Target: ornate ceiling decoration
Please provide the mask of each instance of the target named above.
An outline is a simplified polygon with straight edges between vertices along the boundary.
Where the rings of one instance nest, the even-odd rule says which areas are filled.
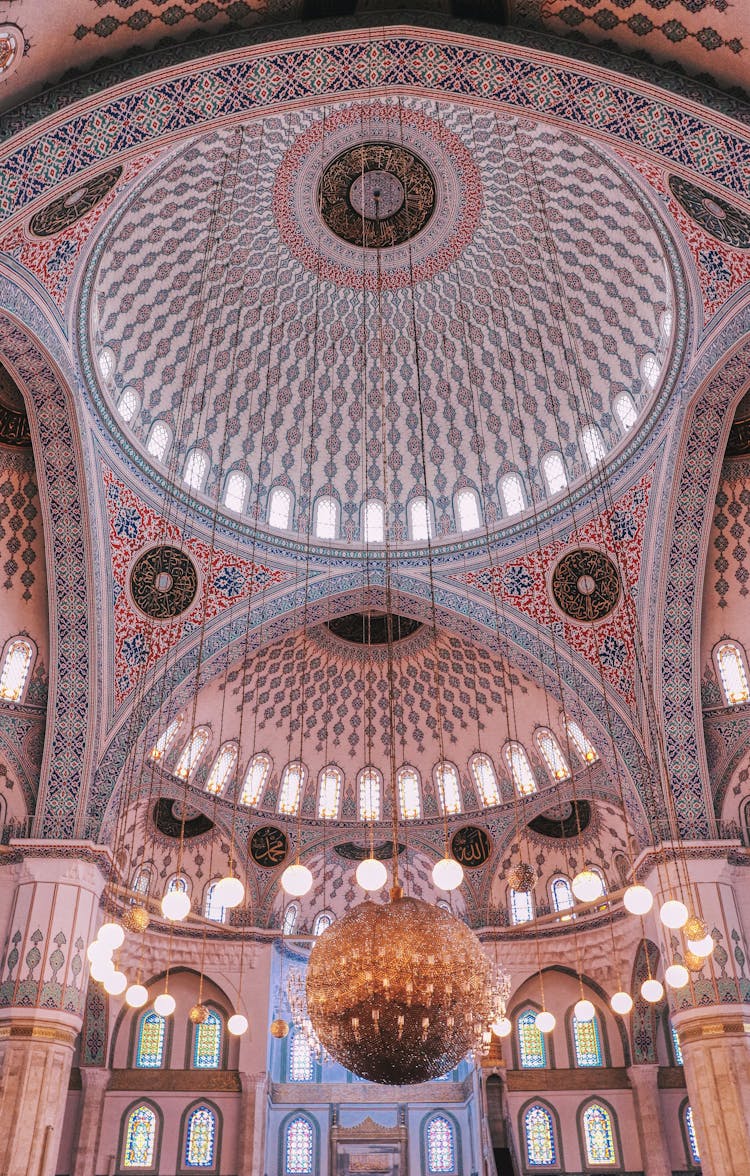
[[[672,175],[669,179],[669,187],[674,197],[699,226],[719,240],[737,249],[750,249],[750,215],[720,196],[705,190],[698,185],[680,176]]]
[[[0,443],[16,447],[27,448],[31,446],[31,435],[23,397],[5,367],[0,364]]]
[[[130,587],[134,602],[143,613],[154,619],[161,620],[172,619],[182,614],[193,604],[198,588],[198,577],[195,564],[185,552],[168,545],[162,545],[145,551],[137,560],[131,572]]]
[[[346,150],[325,167],[320,181],[319,192],[320,214],[331,231],[348,243],[371,249],[384,249],[403,244],[415,237],[425,226],[434,212],[436,201],[435,182],[429,168],[410,150],[398,143],[376,143],[368,142]]]
[[[32,216],[29,225],[29,231],[34,236],[44,238],[52,236],[67,229],[92,211],[116,185],[123,173],[123,167],[118,165],[87,180],[80,186],[52,201]]]
[[[422,622],[400,615],[371,612],[367,613],[351,613],[325,622],[327,629],[335,636],[346,642],[362,646],[387,646],[388,642],[395,643],[401,641],[422,629]]]
[[[587,622],[602,620],[612,612],[619,600],[621,588],[619,575],[613,560],[602,551],[582,548],[566,553],[559,561],[552,572],[551,588],[554,599],[560,609],[573,620]]]

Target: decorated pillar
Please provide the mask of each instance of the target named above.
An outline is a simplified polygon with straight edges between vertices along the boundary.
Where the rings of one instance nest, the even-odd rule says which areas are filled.
[[[86,950],[99,921],[98,906],[109,861],[107,852],[87,842],[69,842],[59,846],[41,841],[12,841],[12,853],[3,860],[3,884],[15,887],[0,970],[0,1172],[5,1176],[54,1176],[75,1042],[82,1025],[88,976]]]
[[[265,1171],[265,1134],[268,1093],[266,1072],[256,1074],[240,1073],[242,1092],[242,1112],[240,1116],[240,1132],[237,1170],[239,1176],[254,1176]]]
[[[82,1090],[79,1118],[79,1128],[75,1152],[73,1176],[96,1176],[96,1163],[100,1138],[105,1095],[109,1084],[110,1074],[108,1070],[84,1066],[81,1070]]]
[[[644,1176],[671,1176],[672,1168],[667,1151],[658,1085],[659,1066],[655,1064],[642,1064],[629,1067],[627,1071],[633,1093]]]

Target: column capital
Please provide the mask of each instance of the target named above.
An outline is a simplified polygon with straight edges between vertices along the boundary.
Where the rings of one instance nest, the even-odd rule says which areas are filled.
[[[105,1091],[109,1084],[111,1077],[111,1073],[108,1068],[101,1066],[82,1066],[80,1069],[81,1080],[84,1091],[93,1090],[100,1090]]]
[[[679,1035],[681,1048],[692,1042],[725,1037],[745,1037],[750,1045],[750,1003],[717,1005],[696,1008],[692,1007],[676,1011],[672,1015],[672,1022]]]

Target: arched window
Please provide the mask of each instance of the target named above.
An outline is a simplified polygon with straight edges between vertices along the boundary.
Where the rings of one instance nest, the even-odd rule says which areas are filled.
[[[522,512],[526,507],[523,483],[520,476],[515,473],[510,473],[503,476],[500,483],[500,490],[504,511],[508,517]]]
[[[7,646],[0,676],[0,698],[10,701],[16,702],[21,699],[27,679],[33,655],[33,648],[30,642],[20,638],[15,638]]]
[[[286,767],[282,775],[278,806],[278,812],[287,815],[296,815],[299,807],[301,792],[305,776],[305,768],[298,762],[293,762]]]
[[[146,1104],[141,1104],[131,1110],[127,1119],[123,1135],[122,1158],[122,1167],[128,1169],[140,1169],[153,1170],[155,1166],[155,1158],[157,1138],[157,1115],[153,1108]]]
[[[142,1014],[138,1023],[136,1040],[135,1063],[136,1068],[158,1069],[164,1066],[166,1034],[166,1020],[151,1009]]]
[[[599,757],[597,752],[579,725],[572,719],[568,718],[566,721],[566,729],[570,740],[579,756],[584,763],[589,764],[597,761]]]
[[[343,777],[341,771],[333,766],[327,766],[321,771],[319,779],[318,812],[319,819],[334,819],[338,818]]]
[[[117,406],[119,414],[125,423],[129,423],[133,418],[137,412],[140,406],[140,399],[135,389],[129,385],[124,389],[119,398]]]
[[[284,920],[281,925],[281,935],[292,935],[297,924],[297,920],[299,917],[299,907],[296,902],[290,902],[284,913]]]
[[[517,1018],[517,1029],[519,1060],[521,1068],[534,1069],[545,1068],[547,1064],[547,1054],[544,1036],[536,1026],[537,1010],[530,1008],[523,1011]]]
[[[523,923],[534,919],[534,907],[533,896],[531,892],[519,891],[509,888],[509,895],[511,920],[514,925]]]
[[[537,791],[536,783],[530,763],[524,747],[518,742],[512,741],[505,744],[504,755],[517,793],[522,796],[529,796]]]
[[[600,1103],[595,1102],[588,1105],[582,1113],[581,1120],[586,1159],[588,1165],[617,1165],[617,1155],[611,1111]]]
[[[205,785],[205,790],[215,795],[221,795],[234,771],[238,756],[238,746],[234,741],[223,744],[213,764]]]
[[[538,749],[546,765],[550,775],[554,781],[559,782],[569,779],[571,775],[570,768],[562,750],[553,732],[546,728],[538,728],[535,737]]]
[[[456,1158],[455,1135],[453,1124],[445,1115],[439,1114],[429,1120],[425,1133],[425,1146],[427,1161],[427,1170],[429,1174],[456,1173]]]
[[[438,764],[435,769],[435,775],[441,807],[444,814],[449,815],[460,813],[462,809],[462,799],[457,768],[452,763],[444,762]]]
[[[321,911],[315,918],[313,925],[313,936],[318,937],[334,923],[334,917],[332,913],[328,911]]]
[[[486,807],[498,805],[500,801],[500,793],[493,762],[489,756],[482,753],[473,756],[470,761],[470,769],[483,804]]]
[[[244,805],[257,806],[260,801],[270,769],[270,758],[263,753],[253,756],[248,765],[244,780],[240,801]]]
[[[140,895],[146,896],[150,893],[152,875],[151,870],[148,866],[140,866],[136,871],[131,884],[131,890]]]
[[[185,1168],[211,1170],[216,1168],[217,1118],[215,1111],[205,1104],[200,1104],[188,1114],[185,1127],[184,1162]]]
[[[222,1018],[216,1010],[210,1008],[206,1021],[195,1026],[193,1039],[192,1064],[193,1069],[217,1069],[221,1068],[223,1027]]]
[[[686,1104],[683,1111],[684,1119],[685,1129],[691,1161],[693,1165],[700,1165],[701,1160],[696,1137],[693,1112],[690,1104]]]
[[[147,452],[158,461],[163,461],[169,449],[172,439],[172,434],[168,425],[162,420],[156,420],[151,426],[146,444]]]
[[[249,478],[240,470],[231,470],[227,477],[224,490],[224,506],[236,513],[240,513],[244,510],[249,488]]]
[[[482,525],[481,513],[478,495],[473,489],[465,488],[456,493],[455,505],[458,528],[462,533],[478,530]]]
[[[553,879],[550,885],[550,890],[553,909],[559,912],[567,911],[575,905],[575,900],[569,879],[564,876],[558,876]]]
[[[315,507],[314,535],[318,538],[332,540],[337,537],[338,527],[338,502],[330,496],[321,496],[317,501]]]
[[[184,720],[184,715],[178,715],[158,737],[151,749],[150,753],[150,758],[154,761],[158,761],[162,759],[174,739]]]
[[[554,451],[546,454],[542,460],[542,471],[549,495],[555,495],[567,487],[568,482],[565,464],[562,455],[558,452]]]
[[[227,909],[219,900],[217,896],[217,881],[213,882],[206,888],[204,906],[204,914],[206,918],[220,922],[225,922]]]
[[[667,308],[662,313],[660,317],[659,323],[662,334],[665,338],[669,338],[672,332],[673,322],[673,313],[671,309]]]
[[[682,1051],[678,1034],[674,1026],[670,1020],[669,1024],[672,1048],[676,1065],[682,1065],[684,1064]]]
[[[598,1067],[603,1065],[601,1041],[597,1015],[591,1021],[579,1021],[574,1014],[571,1023],[576,1065],[580,1067]]]
[[[376,821],[380,819],[382,782],[380,772],[370,766],[360,771],[359,780],[359,819],[366,821]]]
[[[384,505],[380,500],[371,499],[365,503],[363,518],[363,537],[365,543],[383,543],[385,536],[385,516]]]
[[[304,1032],[296,1029],[291,1038],[289,1056],[289,1080],[293,1082],[312,1081],[314,1076],[314,1059],[308,1039]]]
[[[583,430],[581,438],[583,450],[586,460],[590,468],[594,469],[597,465],[605,460],[606,454],[604,443],[598,428],[593,425],[588,425]]]
[[[554,1167],[558,1165],[554,1128],[554,1121],[551,1112],[541,1104],[534,1104],[525,1111],[523,1121],[525,1144],[527,1163],[529,1167]]]
[[[401,818],[407,820],[421,818],[421,803],[420,780],[418,772],[412,767],[405,766],[398,771],[397,780]]]
[[[105,381],[110,382],[114,379],[116,368],[116,358],[113,349],[107,346],[102,348],[98,355],[98,362],[100,371],[102,376]]]
[[[208,729],[201,727],[196,727],[192,733],[181,753],[174,770],[174,774],[182,779],[190,779],[197,768],[204,754],[208,744],[210,735]]]
[[[637,419],[637,411],[632,398],[627,392],[621,392],[616,397],[614,401],[614,410],[618,420],[622,428],[625,432],[629,431],[634,425]]]
[[[432,537],[432,522],[428,501],[424,498],[413,498],[409,504],[409,521],[411,538],[416,541],[425,541]]]
[[[281,530],[288,530],[291,524],[292,514],[292,495],[286,488],[277,486],[272,489],[269,497],[268,514],[268,522],[271,527]]]
[[[724,641],[715,649],[715,658],[718,669],[726,704],[732,706],[746,703],[750,697],[750,692],[742,649],[735,642]]]
[[[598,893],[593,894],[591,901],[594,901],[601,897],[606,897],[607,893],[607,887],[605,878],[600,869],[589,864],[587,864],[585,868],[593,874],[598,881],[599,887]]]
[[[194,490],[199,491],[203,489],[208,475],[209,459],[207,454],[202,449],[193,449],[187,456],[183,470],[183,480],[187,486]]]
[[[312,1176],[314,1157],[314,1136],[312,1123],[305,1116],[300,1114],[291,1119],[286,1128],[284,1138],[284,1176]]]
[[[658,360],[655,354],[649,352],[644,355],[640,365],[641,373],[643,379],[649,389],[654,389],[659,380],[661,368]]]

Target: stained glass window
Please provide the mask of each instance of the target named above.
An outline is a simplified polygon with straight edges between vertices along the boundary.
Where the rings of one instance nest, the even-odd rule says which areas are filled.
[[[472,757],[470,764],[472,774],[484,806],[493,806],[500,803],[500,797],[497,779],[493,763],[489,756],[485,754],[479,754]]]
[[[444,1115],[437,1115],[428,1122],[426,1134],[427,1168],[429,1173],[455,1173],[455,1154],[454,1131],[451,1123]]]
[[[150,430],[146,447],[149,454],[159,461],[163,461],[171,444],[172,436],[168,425],[162,420],[155,421]]]
[[[557,1158],[555,1144],[553,1119],[551,1113],[543,1106],[536,1104],[527,1109],[524,1116],[524,1127],[526,1147],[527,1162],[530,1167],[553,1166],[557,1165]]]
[[[291,935],[294,931],[299,913],[299,909],[297,903],[290,903],[284,914],[282,929],[283,935]]]
[[[319,782],[318,815],[319,819],[334,819],[338,817],[342,782],[342,773],[338,768],[329,766],[323,769],[320,775]]]
[[[238,756],[238,745],[232,741],[222,745],[209,773],[205,787],[206,791],[219,796],[226,786],[234,770]]]
[[[149,895],[151,884],[151,870],[145,866],[141,866],[137,870],[132,882],[131,890],[142,895]]]
[[[178,715],[158,737],[150,752],[150,758],[155,761],[162,759],[172,742],[182,724],[184,716]]]
[[[291,1040],[289,1058],[289,1080],[294,1082],[307,1081],[312,1081],[314,1074],[314,1060],[308,1040],[303,1032],[295,1031]]]
[[[467,488],[460,491],[456,497],[456,511],[459,529],[462,533],[476,530],[481,527],[481,515],[478,497],[475,491]]]
[[[548,728],[540,728],[536,734],[536,742],[552,779],[557,782],[569,779],[571,774],[569,766],[557,740],[554,734]]]
[[[697,1165],[701,1163],[700,1155],[696,1138],[692,1107],[688,1104],[685,1108],[684,1114],[685,1118],[685,1123],[692,1162]]]
[[[522,512],[525,508],[525,498],[522,480],[518,474],[511,473],[504,476],[501,481],[501,493],[505,514],[511,516]]]
[[[364,514],[364,543],[380,543],[384,542],[385,523],[384,506],[382,502],[375,500],[366,502]]]
[[[126,1125],[122,1166],[126,1168],[152,1168],[154,1164],[157,1120],[155,1111],[147,1105],[140,1105],[131,1111]]]
[[[304,767],[298,763],[292,763],[285,768],[282,776],[278,807],[280,813],[287,815],[293,815],[297,813],[300,800],[300,795],[304,778]]]
[[[219,1069],[221,1064],[221,1054],[223,1025],[220,1015],[214,1010],[210,1010],[207,1020],[195,1027],[193,1049],[193,1067],[197,1069]]]
[[[140,1020],[138,1028],[136,1058],[135,1064],[137,1068],[161,1068],[164,1061],[166,1026],[165,1019],[152,1010],[143,1014]]]
[[[462,807],[462,800],[457,769],[453,764],[445,762],[437,765],[435,771],[439,794],[443,812],[448,815],[459,813]]]
[[[237,470],[229,472],[225,485],[224,503],[227,508],[237,513],[242,512],[248,492],[249,480],[245,474]]]
[[[717,650],[715,655],[719,670],[723,689],[727,705],[740,705],[750,700],[750,690],[741,654],[737,646],[731,642],[724,642]]]
[[[670,1024],[670,1028],[673,1051],[676,1064],[683,1065],[683,1056],[677,1032],[673,1025]]]
[[[582,1118],[583,1132],[587,1162],[591,1165],[615,1165],[617,1161],[612,1120],[609,1110],[599,1103],[592,1103],[584,1110]]]
[[[185,1167],[210,1169],[215,1166],[216,1122],[215,1112],[208,1106],[200,1105],[190,1112],[188,1117],[185,1144]]]
[[[574,1015],[572,1023],[574,1046],[577,1065],[581,1067],[595,1067],[603,1065],[600,1035],[596,1015],[591,1021],[579,1021]]]
[[[522,796],[531,795],[537,791],[536,783],[526,751],[520,743],[510,742],[505,745],[504,753],[517,793]]]
[[[567,476],[564,462],[560,452],[551,452],[544,456],[542,463],[542,468],[549,495],[557,494],[567,486]]]
[[[511,920],[513,924],[520,924],[531,920],[534,916],[534,906],[532,892],[520,891],[516,891],[511,888],[509,891],[511,915]]]
[[[365,768],[359,775],[359,812],[360,820],[379,820],[381,811],[381,775],[375,768]]]
[[[248,766],[244,781],[240,800],[242,804],[255,806],[259,803],[270,769],[270,758],[263,754],[253,756]]]
[[[566,726],[569,738],[573,744],[578,754],[584,763],[592,763],[599,759],[597,751],[582,730],[580,726],[572,719],[566,720]]]
[[[17,701],[21,698],[33,655],[33,649],[30,643],[18,637],[9,643],[7,648],[0,678],[0,698],[12,701]]]
[[[420,777],[416,769],[409,767],[404,767],[399,770],[397,777],[401,815],[403,819],[418,819],[421,815]]]
[[[284,1147],[285,1176],[310,1176],[313,1172],[313,1127],[309,1120],[302,1115],[298,1115],[290,1121],[286,1129]]]
[[[174,770],[176,775],[183,779],[189,779],[196,769],[209,742],[209,733],[207,729],[198,727],[193,732],[181,753]]]
[[[551,884],[551,891],[553,906],[556,911],[560,912],[568,910],[575,905],[575,900],[573,895],[570,881],[565,877],[556,877]]]
[[[527,1009],[517,1018],[517,1027],[520,1064],[522,1068],[545,1068],[547,1063],[546,1046],[544,1037],[536,1025],[537,1012],[533,1009]]]
[[[313,925],[313,935],[317,937],[330,927],[335,919],[329,911],[323,911],[318,914],[315,919]]]

